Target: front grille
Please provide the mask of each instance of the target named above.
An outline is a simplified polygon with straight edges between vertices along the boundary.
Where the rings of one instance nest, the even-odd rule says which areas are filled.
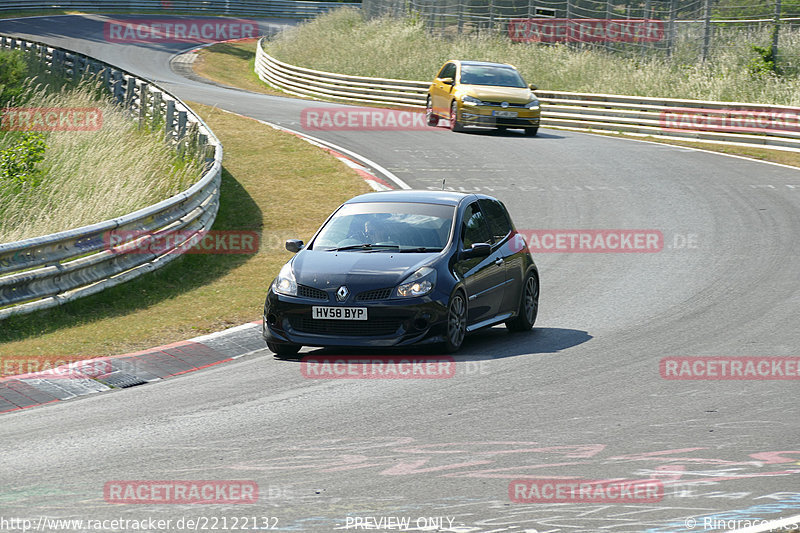
[[[513,103],[509,103],[508,107],[511,108],[523,108],[527,105],[526,103],[518,104]],[[501,104],[503,102],[498,102],[484,101],[484,104],[487,105],[493,106],[502,107]]]
[[[401,324],[400,319],[372,319],[365,321],[351,321],[315,319],[307,317],[291,317],[290,322],[292,328],[300,332],[324,335],[339,336],[381,336],[390,335],[396,332],[399,328]]]
[[[297,290],[299,296],[312,299],[324,300],[328,301],[328,294],[323,290],[312,287],[307,286],[298,284]]]
[[[376,289],[362,292],[357,295],[356,300],[359,301],[369,301],[384,300],[390,297],[393,290],[391,286],[390,288]]]

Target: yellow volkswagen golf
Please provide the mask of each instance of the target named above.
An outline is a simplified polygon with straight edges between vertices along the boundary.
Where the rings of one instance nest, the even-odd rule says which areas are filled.
[[[526,83],[514,66],[500,63],[456,60],[449,60],[441,69],[429,88],[426,107],[427,122],[429,126],[437,126],[440,119],[448,120],[451,131],[463,131],[465,125],[489,126],[503,130],[509,128],[523,128],[528,135],[537,135],[540,119],[540,104],[533,92],[537,87]]]

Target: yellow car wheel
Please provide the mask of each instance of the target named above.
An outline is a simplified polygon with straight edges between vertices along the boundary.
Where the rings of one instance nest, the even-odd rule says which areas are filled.
[[[458,109],[457,106],[457,102],[454,100],[451,105],[450,114],[450,127],[451,131],[456,132],[460,132],[464,131],[463,125],[458,121],[458,117],[457,113]]]
[[[427,125],[433,127],[438,126],[439,121],[439,117],[433,113],[432,104],[430,96],[428,96],[426,103],[426,117]]]

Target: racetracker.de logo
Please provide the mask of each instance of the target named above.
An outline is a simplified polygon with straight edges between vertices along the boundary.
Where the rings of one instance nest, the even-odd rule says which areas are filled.
[[[616,229],[593,230],[589,229],[553,229],[549,230],[518,230],[509,243],[514,252],[522,250],[527,246],[530,252],[535,253],[651,253],[660,252],[663,248],[663,235],[661,231],[644,229],[640,230]]]
[[[430,128],[426,123],[425,113],[415,111],[341,106],[339,107],[326,107],[306,108],[301,111],[301,126],[304,130],[317,131],[336,131],[345,130],[368,131],[405,130],[425,130]]]
[[[655,19],[553,19],[510,19],[508,25],[509,36],[513,42],[655,42],[664,39],[664,21]]]
[[[103,240],[106,248],[118,254],[152,254],[161,255],[174,249],[176,253],[185,254],[257,254],[259,247],[259,233],[252,231],[176,231],[150,232],[134,230],[115,230],[104,233]]]
[[[659,366],[661,377],[670,380],[800,380],[800,357],[738,357],[710,356],[708,357],[668,357],[661,359]]]
[[[101,129],[103,124],[103,112],[98,108],[56,107],[12,107],[2,109],[0,120],[0,130],[5,131],[45,132],[66,131],[97,131]]]
[[[222,18],[194,19],[165,18],[167,19],[146,19],[123,21],[110,20],[104,24],[104,37],[106,41],[116,43],[140,43],[157,42],[161,43],[204,42],[215,42],[236,39],[257,38],[258,25],[256,21],[245,19],[228,19]]]
[[[743,133],[767,133],[800,132],[800,108],[737,108],[733,107],[724,109],[682,108],[669,108],[660,112],[660,126],[664,131],[673,132],[691,130]]]
[[[655,503],[662,501],[664,494],[662,481],[652,479],[632,480],[575,480],[553,479],[538,479],[534,480],[514,480],[509,485],[509,497],[513,503]]]
[[[301,375],[308,379],[447,379],[455,376],[456,366],[455,360],[449,356],[423,357],[363,356],[307,356],[302,358],[301,367]]]
[[[121,480],[104,483],[104,500],[110,504],[254,504],[258,502],[259,490],[257,483],[253,481],[229,480],[170,480],[156,481],[134,480]]]
[[[18,357],[7,357],[0,359],[0,379],[12,376],[16,379],[88,379],[104,376],[112,372],[111,359],[107,357],[88,359],[71,356],[34,356]]]

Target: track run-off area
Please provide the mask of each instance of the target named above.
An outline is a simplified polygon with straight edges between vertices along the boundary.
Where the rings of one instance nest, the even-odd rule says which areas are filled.
[[[450,190],[488,193],[506,203],[519,230],[650,230],[663,234],[663,248],[653,253],[534,253],[541,275],[540,315],[532,333],[512,334],[500,326],[469,337],[456,359],[456,372],[446,379],[309,379],[298,362],[276,360],[264,350],[206,370],[151,384],[0,415],[0,516],[94,520],[171,520],[169,531],[189,530],[186,520],[206,519],[207,529],[231,530],[234,524],[287,531],[332,531],[369,523],[396,530],[394,518],[410,520],[404,530],[479,532],[523,531],[543,533],[725,531],[729,520],[775,520],[800,514],[800,409],[797,380],[665,379],[659,362],[668,357],[800,357],[800,169],[678,147],[546,128],[532,139],[516,131],[453,133],[442,127],[425,130],[306,132],[374,161],[373,173],[389,181],[392,174],[413,188]],[[302,110],[339,105],[252,93],[184,77],[170,69],[171,58],[192,47],[186,43],[113,43],[106,38],[104,15],[73,15],[0,21],[0,32],[82,52],[152,80],[183,99],[211,105],[303,133]],[[257,503],[110,504],[107,484],[127,480],[250,480],[258,486]],[[657,501],[583,501],[515,502],[508,490],[514,480],[658,480],[662,491]],[[260,34],[272,33],[287,21],[259,20]],[[273,273],[264,274],[265,295]]]

